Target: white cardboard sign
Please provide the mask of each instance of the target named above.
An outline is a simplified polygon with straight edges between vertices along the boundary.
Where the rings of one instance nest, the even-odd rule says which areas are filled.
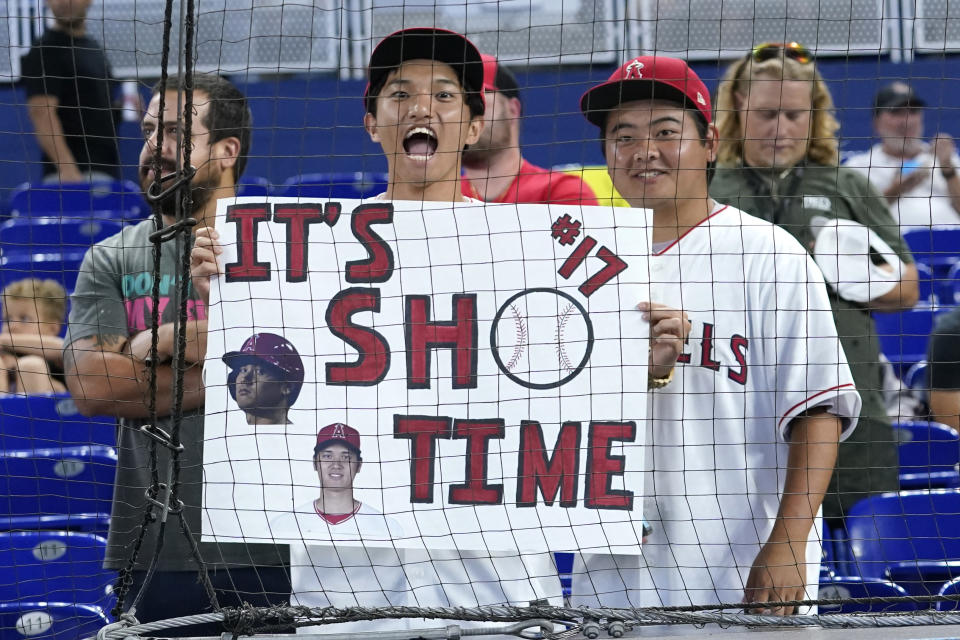
[[[634,306],[649,299],[649,211],[607,207],[242,198],[219,201],[217,219],[226,274],[212,282],[206,368],[204,539],[223,543],[289,540],[436,549],[562,551],[593,548],[616,553],[639,553],[649,327]],[[287,342],[282,358],[300,358],[303,381],[283,424],[256,424],[237,403],[247,392],[229,384],[225,354],[242,353],[246,342],[267,333]],[[355,497],[382,526],[328,527],[310,507],[320,490],[312,459],[319,429],[330,424],[347,424],[359,432],[363,463],[353,483]]]

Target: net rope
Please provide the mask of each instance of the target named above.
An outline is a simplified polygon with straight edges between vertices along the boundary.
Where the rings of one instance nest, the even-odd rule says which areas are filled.
[[[816,626],[826,628],[861,628],[960,624],[960,615],[924,609],[937,603],[960,602],[960,596],[945,595],[835,598],[630,609],[564,606],[394,607],[314,607],[296,606],[223,608],[194,534],[184,515],[181,474],[184,380],[187,364],[188,309],[191,235],[197,221],[189,215],[193,208],[192,188],[197,170],[191,163],[194,110],[194,75],[199,51],[209,43],[198,37],[200,11],[195,0],[179,1],[180,15],[177,19],[174,0],[166,0],[163,10],[158,92],[159,100],[158,122],[152,166],[154,178],[144,197],[153,205],[173,199],[176,203],[176,223],[166,226],[160,206],[154,206],[152,242],[151,333],[150,355],[146,362],[149,376],[148,423],[139,429],[149,444],[150,487],[140,525],[113,590],[117,602],[111,613],[120,621],[104,628],[99,636],[105,640],[211,622],[223,623],[226,630],[238,634],[279,632],[293,627],[316,626],[319,633],[329,624],[365,620],[417,618],[471,622],[553,621],[558,627],[542,637],[559,639],[585,632],[586,625],[598,625],[609,632],[611,623],[632,626],[663,625]],[[197,604],[214,612],[139,625],[135,615],[158,569],[166,535],[185,536],[208,602]],[[398,2],[368,3],[350,15],[343,7],[338,10],[344,24],[368,11],[369,23],[352,32],[355,41],[338,43],[346,52],[340,72],[346,88],[347,76],[362,74],[365,53],[382,35],[385,9],[413,12],[423,4]],[[178,308],[175,318],[172,389],[158,388],[159,332],[161,321],[161,257],[175,255]],[[619,8],[611,9],[621,50],[596,55],[605,65],[637,45],[627,43],[639,27],[633,13],[656,9],[646,20],[664,23],[664,34],[679,21],[673,9],[637,2],[622,15]],[[798,615],[785,617],[743,613],[754,607],[856,605],[916,604],[922,610],[908,613]],[[177,170],[165,175],[162,153],[167,128],[164,122],[167,102],[175,93],[177,102]],[[601,29],[608,16],[582,13],[557,26],[559,33],[574,26]],[[131,593],[142,550],[150,539],[156,540],[144,582],[137,593]],[[159,426],[158,396],[169,391],[173,397],[169,432]],[[811,14],[811,23],[843,23],[824,4]],[[481,3],[509,17],[508,0],[485,0]],[[551,56],[528,52],[527,63],[538,64]],[[938,540],[923,539],[934,546],[956,532],[937,530]],[[178,70],[175,79],[167,71],[175,55]],[[170,452],[169,466],[160,463],[159,451]],[[906,2],[881,2],[884,12],[890,6],[905,7]],[[227,5],[219,14],[225,22],[234,11]],[[449,528],[456,518],[453,511],[443,515]],[[863,54],[852,43],[846,55]],[[525,17],[532,22],[536,20],[531,4]],[[560,124],[552,124],[552,135],[561,136]],[[859,22],[847,16],[851,34]],[[698,4],[692,0],[686,6],[691,15]],[[255,68],[245,68],[248,78],[256,75]],[[328,108],[328,95],[316,103]],[[297,164],[302,168],[306,153],[302,151]],[[706,59],[700,50],[686,52]],[[561,354],[567,368],[572,367],[565,354]],[[867,573],[858,565],[851,573]],[[698,21],[687,15],[688,26]],[[289,2],[289,9],[304,3]],[[434,2],[433,17],[440,12]],[[529,339],[524,326],[523,343]],[[308,27],[313,38],[315,24]],[[857,562],[844,560],[850,568]]]

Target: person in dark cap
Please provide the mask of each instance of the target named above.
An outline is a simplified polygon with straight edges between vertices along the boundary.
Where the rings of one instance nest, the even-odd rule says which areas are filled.
[[[272,333],[258,333],[247,339],[239,351],[224,353],[223,360],[231,370],[227,380],[229,393],[246,415],[248,424],[290,424],[288,412],[300,393],[304,379],[304,366],[301,358],[295,347],[283,337]]]
[[[492,56],[482,54],[484,73],[483,85],[487,106],[485,113],[485,127],[478,141],[470,146],[463,154],[464,173],[462,183],[462,194],[488,202],[509,203],[549,203],[595,205],[597,201],[592,190],[580,177],[558,171],[553,171],[537,166],[523,158],[520,147],[520,120],[522,113],[519,85],[513,73]]]
[[[873,128],[881,142],[869,150],[848,158],[845,164],[865,175],[887,200],[901,231],[935,225],[960,224],[960,177],[956,174],[960,162],[954,140],[949,134],[939,132],[931,142],[924,140],[924,115],[926,103],[908,83],[896,81],[882,87],[875,97],[873,113]]]
[[[460,176],[463,149],[478,142],[485,126],[484,66],[478,49],[463,35],[437,28],[408,28],[387,36],[374,48],[369,62],[364,123],[371,139],[381,145],[388,162],[388,190],[375,198],[382,200],[411,200],[445,202],[480,202],[461,193]],[[551,553],[520,555],[514,552],[437,549],[422,550],[406,549],[405,562],[416,576],[416,602],[421,606],[481,606],[499,604],[525,605],[541,598],[560,603],[560,587]],[[414,627],[435,626],[437,620],[410,620]]]
[[[484,127],[483,63],[479,52],[466,37],[451,31],[429,27],[403,29],[385,37],[373,50],[368,65],[368,83],[364,92],[365,109],[364,124],[371,140],[381,145],[388,164],[388,190],[371,199],[380,201],[405,200],[455,203],[480,201],[461,195],[460,184],[461,159],[464,148],[477,142]],[[537,599],[560,603],[561,589],[551,553],[519,555],[512,551],[421,548],[417,543],[428,542],[429,531],[419,531],[403,558],[414,582],[406,596],[421,606],[482,606],[504,604],[524,606]],[[192,275],[195,280],[220,273],[216,257],[223,251],[215,237],[199,239],[192,253]],[[375,603],[382,597],[392,602],[404,601],[400,594],[375,589],[356,599]],[[292,553],[294,593],[299,593],[303,570]],[[325,558],[332,570],[347,569],[347,562],[328,553]],[[435,626],[438,620],[410,619],[415,627]],[[379,564],[395,569],[392,560]],[[308,572],[318,565],[307,565]]]
[[[447,30],[432,28],[408,28],[387,36],[373,49],[368,66],[368,84],[364,94],[366,110],[364,125],[372,141],[381,145],[388,164],[388,188],[378,199],[458,202],[466,200],[460,194],[460,177],[462,154],[465,147],[477,142],[484,126],[483,66],[478,49],[463,36]]]

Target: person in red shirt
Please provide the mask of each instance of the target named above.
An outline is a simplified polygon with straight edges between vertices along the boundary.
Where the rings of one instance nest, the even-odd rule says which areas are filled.
[[[519,133],[522,108],[517,80],[511,72],[499,64],[494,56],[482,55],[484,71],[483,86],[486,98],[485,126],[478,141],[467,148],[462,155],[463,172],[461,183],[462,195],[489,202],[508,203],[552,203],[597,205],[596,197],[590,187],[579,177],[539,167],[523,159],[519,144]]]

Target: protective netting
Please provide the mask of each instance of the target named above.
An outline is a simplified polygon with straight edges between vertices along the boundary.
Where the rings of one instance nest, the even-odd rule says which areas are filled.
[[[662,0],[256,0],[7,0],[0,32],[2,215],[0,226],[0,637],[99,637],[376,632],[384,638],[511,634],[552,638],[643,633],[642,627],[881,627],[955,624],[960,560],[960,178],[954,141],[958,1]]]

